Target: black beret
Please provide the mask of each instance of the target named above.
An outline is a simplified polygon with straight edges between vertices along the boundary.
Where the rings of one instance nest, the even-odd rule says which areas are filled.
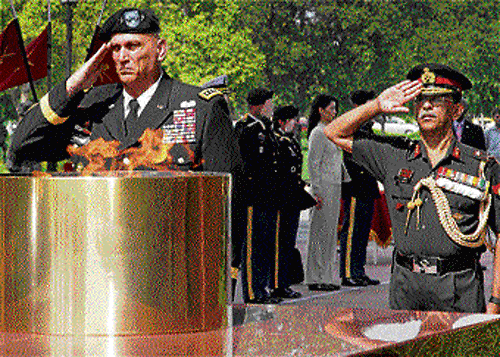
[[[274,94],[274,92],[266,89],[264,88],[257,88],[250,91],[247,96],[247,101],[248,105],[250,105],[255,106],[264,104],[267,100],[272,98]]]
[[[298,108],[292,105],[289,105],[285,106],[279,107],[274,111],[273,120],[276,121],[286,121],[286,120],[294,118],[298,116],[299,112]]]
[[[424,86],[422,93],[424,95],[453,94],[458,93],[456,94],[462,93],[462,91],[470,89],[472,85],[471,81],[464,75],[448,66],[440,64],[429,63],[419,65],[411,69],[406,77],[411,80],[419,80]]]
[[[352,92],[350,96],[350,99],[353,105],[361,105],[365,103],[370,100],[374,99],[375,97],[375,92],[373,91],[361,90],[357,90],[353,92]]]
[[[215,78],[207,82],[202,85],[202,88],[223,88],[227,87],[228,80],[228,76],[226,75],[222,75],[220,76]]]
[[[135,33],[139,34],[156,33],[160,32],[159,20],[152,10],[148,9],[125,8],[118,11],[108,18],[102,27],[99,34],[99,38],[104,41],[109,41],[114,33]]]

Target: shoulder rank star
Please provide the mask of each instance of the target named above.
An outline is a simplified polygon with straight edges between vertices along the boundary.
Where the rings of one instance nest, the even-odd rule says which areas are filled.
[[[213,88],[208,88],[198,93],[198,96],[203,99],[208,101],[214,97],[219,95],[223,95],[223,93],[217,89]]]

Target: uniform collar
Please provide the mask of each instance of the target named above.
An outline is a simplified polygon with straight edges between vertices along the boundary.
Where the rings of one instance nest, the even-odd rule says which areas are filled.
[[[248,117],[249,117],[258,122],[263,128],[263,129],[267,129],[269,124],[271,123],[270,120],[264,117],[260,116],[255,116],[249,113],[248,112]]]
[[[138,97],[136,99],[139,104],[139,108],[138,117],[142,112],[142,111],[146,106],[149,102],[159,86],[160,82],[163,77],[163,74],[161,74],[157,81]],[[124,101],[124,111],[126,116],[129,110],[129,102],[134,98],[125,90],[123,91]]]
[[[450,158],[456,160],[463,161],[462,158],[463,152],[462,148],[463,144],[457,141],[455,137],[454,137],[449,148],[448,149],[447,153],[443,159],[444,160]],[[420,157],[428,159],[425,147],[420,140],[409,152],[407,157],[408,161],[412,161],[417,159]]]

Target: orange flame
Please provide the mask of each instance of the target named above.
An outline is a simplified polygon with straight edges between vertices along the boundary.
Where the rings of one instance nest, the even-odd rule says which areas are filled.
[[[81,147],[68,146],[67,150],[70,155],[84,157],[88,162],[81,174],[87,174],[95,172],[110,171],[121,171],[123,170],[132,171],[138,168],[149,168],[158,171],[176,171],[173,165],[173,158],[170,151],[176,143],[163,143],[163,130],[159,129],[153,130],[147,128],[139,139],[140,146],[119,150],[118,151],[119,141],[106,141],[101,138],[91,141],[87,144]],[[187,143],[182,144],[190,158],[191,162],[194,162],[195,155]],[[201,166],[201,162],[194,167]]]

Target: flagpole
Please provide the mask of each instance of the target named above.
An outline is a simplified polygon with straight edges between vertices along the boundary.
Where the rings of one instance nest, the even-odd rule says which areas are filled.
[[[48,0],[48,16],[47,37],[47,92],[50,91],[51,87],[51,81],[52,71],[51,67],[52,57],[52,36],[51,15],[51,4],[50,0]]]
[[[85,60],[86,62],[91,56],[92,50],[96,41],[98,40],[99,30],[100,23],[101,23],[107,0],[104,0],[95,28],[91,41],[91,42],[88,48],[87,53]]]
[[[13,2],[13,0],[9,0],[14,17],[16,29],[17,30],[18,42],[21,52],[27,75],[32,93],[34,100],[35,103],[38,102],[38,99],[34,85],[34,84],[29,66],[29,62],[28,61],[27,56],[22,37],[21,30]]]

